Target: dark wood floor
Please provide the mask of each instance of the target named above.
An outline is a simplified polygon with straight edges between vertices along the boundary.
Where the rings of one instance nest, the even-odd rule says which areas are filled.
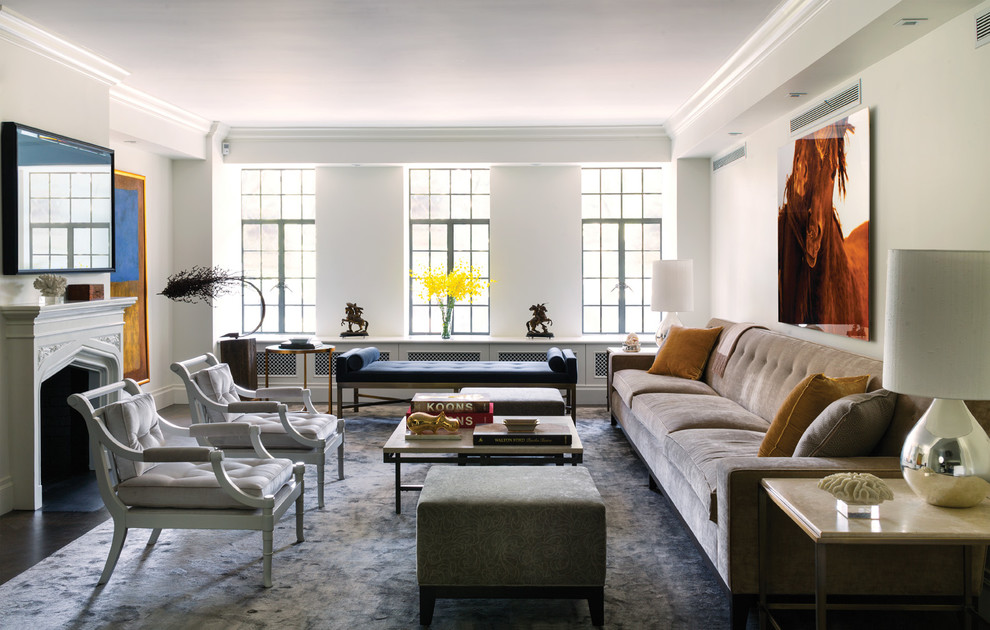
[[[0,584],[7,582],[107,520],[109,516],[99,495],[94,473],[90,472],[46,486],[43,491],[43,508],[35,511],[17,510],[0,515]],[[175,405],[161,410],[162,416],[176,423],[189,424],[189,411],[187,405]]]

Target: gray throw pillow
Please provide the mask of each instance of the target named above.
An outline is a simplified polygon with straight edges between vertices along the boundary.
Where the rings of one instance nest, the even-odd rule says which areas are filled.
[[[822,411],[803,434],[796,447],[793,456],[834,457],[853,457],[870,455],[889,426],[896,402],[896,393],[880,389],[872,392],[847,396],[835,401]]]

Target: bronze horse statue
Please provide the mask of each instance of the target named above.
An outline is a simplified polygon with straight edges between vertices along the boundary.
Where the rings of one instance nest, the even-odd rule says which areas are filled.
[[[553,333],[549,332],[547,326],[553,324],[552,320],[547,315],[547,310],[545,304],[534,304],[528,309],[533,312],[533,316],[526,324],[528,329],[527,336],[553,337]],[[541,327],[542,331],[537,332],[537,327]]]
[[[341,320],[341,325],[348,325],[348,330],[341,336],[363,336],[368,334],[368,322],[362,318],[363,308],[354,303],[348,302],[345,309],[345,318]],[[354,330],[355,325],[358,329]]]

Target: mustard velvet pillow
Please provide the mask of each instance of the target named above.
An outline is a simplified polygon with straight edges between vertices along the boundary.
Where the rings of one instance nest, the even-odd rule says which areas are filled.
[[[659,351],[648,373],[653,374],[674,376],[698,381],[702,374],[710,353],[716,342],[723,327],[709,328],[695,328],[673,327]]]
[[[788,457],[792,456],[798,443],[805,431],[818,416],[833,402],[848,395],[865,393],[870,375],[839,378],[831,378],[819,373],[810,375],[804,379],[792,390],[779,409],[759,448],[758,455],[762,457]]]

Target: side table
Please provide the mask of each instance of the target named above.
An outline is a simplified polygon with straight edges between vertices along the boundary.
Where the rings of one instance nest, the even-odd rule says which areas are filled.
[[[608,361],[607,370],[606,395],[606,410],[611,411],[610,394],[613,374],[616,369],[641,368],[645,370],[651,367],[658,351],[658,347],[654,345],[641,346],[640,351],[632,352],[626,351],[621,347],[607,347],[607,354]]]
[[[768,530],[768,508],[773,504],[792,520],[815,544],[815,603],[806,605],[790,603],[780,608],[797,609],[815,609],[817,630],[826,630],[826,611],[831,607],[844,609],[884,609],[883,605],[843,603],[837,606],[830,606],[825,588],[827,582],[826,549],[828,545],[942,545],[964,547],[964,590],[960,603],[956,606],[915,604],[901,608],[915,610],[935,609],[963,611],[966,629],[972,627],[973,605],[972,575],[974,552],[990,544],[990,501],[985,500],[976,507],[964,509],[939,508],[928,504],[911,490],[903,479],[884,479],[896,498],[880,505],[880,519],[848,519],[837,512],[835,498],[817,487],[819,479],[776,478],[762,480],[759,504],[759,556],[760,562],[759,595],[760,628],[765,628],[768,621],[773,622],[769,612],[776,606],[768,601],[767,584],[768,553],[771,536]]]
[[[328,356],[328,361],[332,361],[332,354],[335,349],[332,345],[321,344],[311,348],[284,348],[279,345],[270,345],[265,348],[265,387],[269,387],[269,356],[272,354],[290,354],[294,355],[299,354],[303,355],[304,364],[303,379],[303,388],[308,388],[308,355],[313,354],[326,353]],[[332,414],[333,401],[332,370],[332,365],[328,365],[328,414]]]

